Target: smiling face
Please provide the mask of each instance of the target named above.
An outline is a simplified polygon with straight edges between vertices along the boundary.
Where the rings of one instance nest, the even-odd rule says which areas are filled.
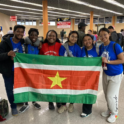
[[[50,44],[54,44],[55,43],[57,38],[55,32],[51,31],[48,33],[47,39]]]
[[[101,31],[99,35],[100,40],[104,43],[108,42],[109,41],[110,33],[109,33],[105,31]]]
[[[89,36],[85,36],[83,40],[83,43],[86,48],[89,48],[93,46],[93,41],[91,37]]]
[[[38,37],[38,36],[37,32],[33,31],[32,31],[29,36],[29,38],[33,43],[37,41]]]
[[[76,33],[72,33],[69,37],[69,41],[71,45],[72,43],[72,45],[76,43],[78,39],[78,35]]]
[[[17,28],[15,32],[14,30],[14,37],[19,40],[21,40],[23,37],[24,33],[24,29],[22,28]]]

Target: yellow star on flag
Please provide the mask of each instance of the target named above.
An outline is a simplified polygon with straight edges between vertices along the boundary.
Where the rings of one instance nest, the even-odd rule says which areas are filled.
[[[51,84],[51,88],[55,86],[56,85],[60,86],[62,89],[62,85],[61,82],[67,78],[62,78],[60,77],[58,72],[57,72],[55,77],[48,77],[52,82],[53,80],[52,86]]]

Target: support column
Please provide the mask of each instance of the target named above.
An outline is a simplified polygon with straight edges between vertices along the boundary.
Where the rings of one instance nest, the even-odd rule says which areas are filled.
[[[46,36],[46,35],[48,31],[48,15],[47,4],[47,0],[42,0],[43,10],[43,36],[45,40]]]
[[[74,31],[75,19],[72,19],[72,31]]]
[[[115,16],[113,16],[112,19],[112,26],[115,27]]]
[[[93,11],[91,11],[90,14],[90,30],[94,31],[93,30]]]

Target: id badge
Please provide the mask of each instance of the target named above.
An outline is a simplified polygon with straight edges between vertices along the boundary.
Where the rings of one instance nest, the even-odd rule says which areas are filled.
[[[107,58],[108,61],[109,56],[108,52],[104,51],[101,57],[103,57]],[[107,70],[107,66],[106,63],[102,63],[104,64],[101,66],[103,66],[103,70]]]

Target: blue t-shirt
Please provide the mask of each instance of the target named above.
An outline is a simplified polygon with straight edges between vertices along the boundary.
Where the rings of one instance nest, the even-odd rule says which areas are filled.
[[[32,46],[30,43],[27,47],[28,51],[27,54],[39,54],[39,50],[38,47]]]
[[[74,46],[69,46],[69,50],[72,54],[74,57],[81,57],[81,51],[80,47],[76,44],[72,45]],[[61,56],[66,56],[67,58],[67,52],[64,46],[63,45],[60,47],[59,54]]]
[[[10,40],[13,48],[13,51],[15,51],[19,53],[23,53],[21,42],[15,43],[13,41],[11,36]],[[14,66],[13,64],[12,71],[14,71]]]
[[[107,53],[108,51],[109,59],[110,61],[115,60],[117,60],[117,55],[118,55],[123,52],[121,46],[118,44],[115,45],[115,49],[116,53],[115,54],[113,44],[116,42],[111,41],[109,45],[105,46],[102,44],[103,45],[99,47],[99,55],[100,57],[105,50],[106,50]],[[105,70],[103,71],[107,74],[105,75],[112,76],[113,76],[121,74],[123,72],[123,68],[122,64],[115,65],[109,64],[107,64],[107,70]]]
[[[13,52],[15,50],[19,53],[23,53],[21,42],[15,43],[13,41],[11,36],[10,40],[12,44],[13,48]]]
[[[98,57],[98,55],[96,51],[96,47],[94,45],[93,48],[91,50],[87,50],[88,56],[89,57]],[[88,57],[86,55],[85,48],[86,47],[83,47],[81,53],[81,57]]]

